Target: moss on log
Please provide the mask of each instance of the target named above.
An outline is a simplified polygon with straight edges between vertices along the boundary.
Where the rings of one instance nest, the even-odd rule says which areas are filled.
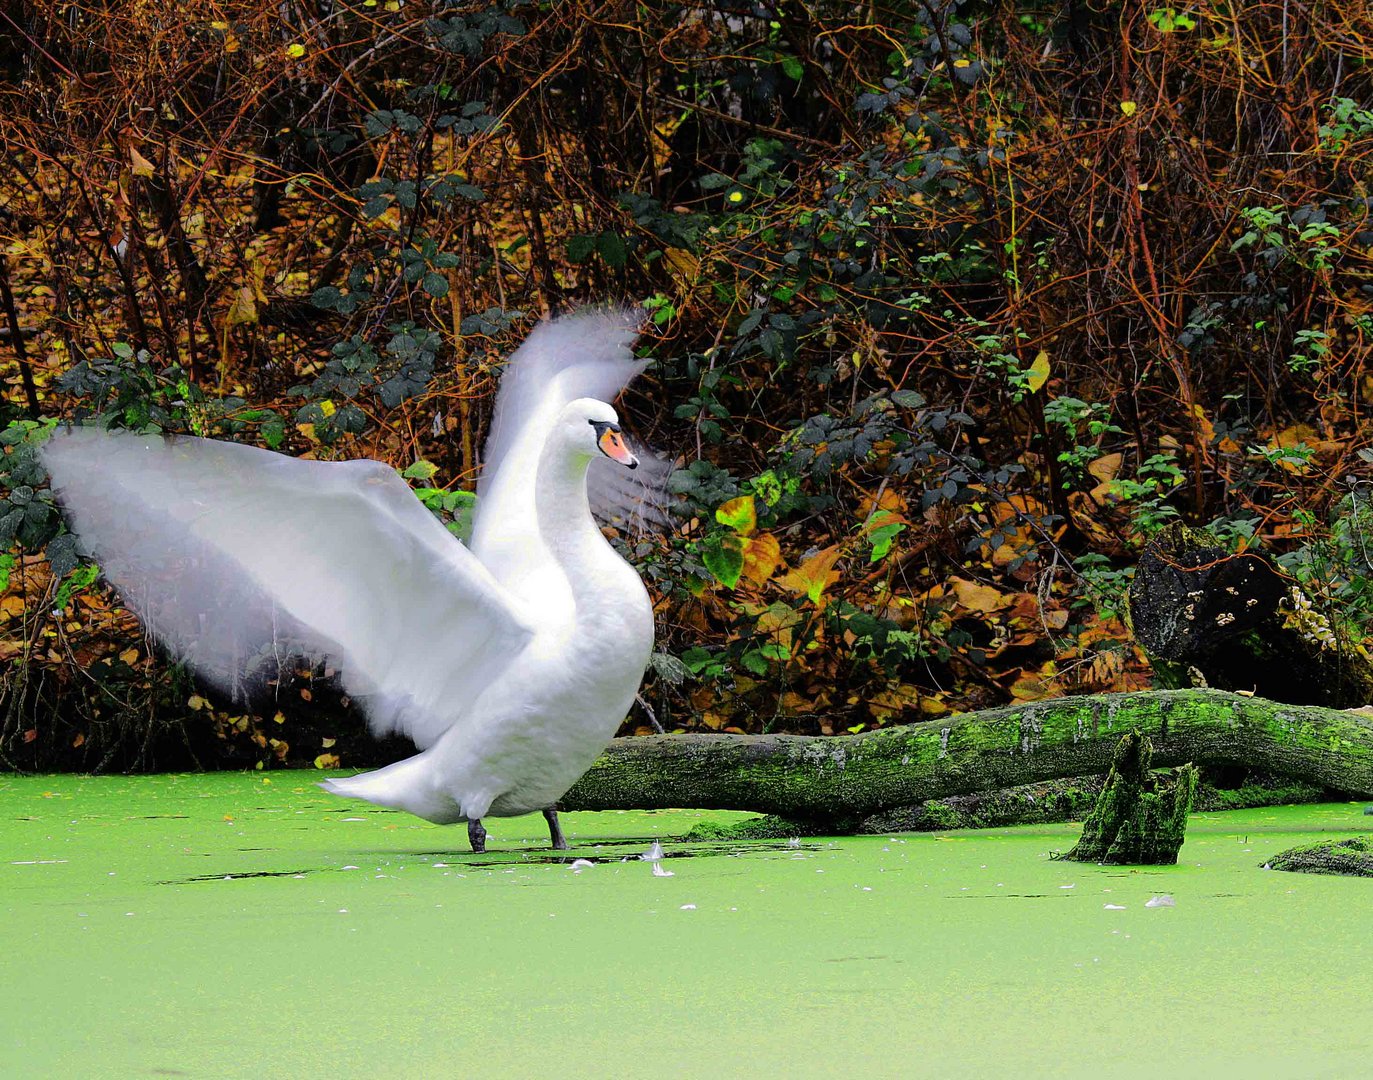
[[[1243,766],[1359,797],[1373,797],[1373,717],[1312,706],[1294,706],[1212,690],[1176,690],[1128,694],[1067,697],[973,713],[948,719],[836,737],[698,735],[654,736],[617,739],[559,803],[566,810],[649,809],[683,807],[745,810],[777,816],[799,824],[851,832],[872,815],[922,802],[1069,777],[1106,773],[1121,735],[1136,728],[1151,739],[1156,767],[1193,762]]]
[[[1337,841],[1326,841],[1313,845],[1293,848],[1283,852],[1265,864],[1265,868],[1287,871],[1373,877],[1373,835],[1365,835]]]
[[[1171,782],[1160,782],[1150,775],[1152,748],[1149,738],[1135,731],[1123,737],[1117,747],[1105,785],[1087,819],[1078,843],[1061,857],[1069,860],[1127,865],[1174,865],[1184,840],[1187,821],[1196,789],[1198,773],[1191,763],[1180,768]]]

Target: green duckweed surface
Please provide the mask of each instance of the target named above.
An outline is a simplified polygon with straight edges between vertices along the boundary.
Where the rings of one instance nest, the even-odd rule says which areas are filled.
[[[0,778],[0,1069],[6,1077],[569,1077],[1320,1076],[1365,1076],[1373,1055],[1373,981],[1370,977],[1373,882],[1262,871],[1263,860],[1292,845],[1367,830],[1361,805],[1336,804],[1195,815],[1178,867],[1129,870],[1050,861],[1048,852],[1071,847],[1077,827],[1058,826],[729,846],[689,845],[677,839],[698,822],[740,816],[689,811],[566,815],[573,853],[552,858],[540,817],[492,821],[489,855],[467,853],[464,832],[326,796],[312,785],[318,773]],[[664,877],[637,857],[656,837],[665,846]],[[1145,908],[1150,897],[1167,893],[1176,906]]]

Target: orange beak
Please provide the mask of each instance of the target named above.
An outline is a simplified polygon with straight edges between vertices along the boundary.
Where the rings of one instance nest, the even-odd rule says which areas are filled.
[[[637,458],[629,451],[618,428],[607,424],[599,435],[598,446],[605,455],[615,461],[631,469],[637,468],[638,463]]]

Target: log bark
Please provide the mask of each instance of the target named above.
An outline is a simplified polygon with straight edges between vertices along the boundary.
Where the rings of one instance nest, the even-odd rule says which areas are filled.
[[[1051,779],[1108,772],[1120,736],[1135,728],[1151,738],[1155,768],[1190,762],[1241,765],[1308,782],[1360,798],[1373,796],[1373,716],[1312,706],[1292,706],[1212,689],[1055,698],[918,724],[837,737],[698,735],[670,735],[617,739],[558,804],[565,810],[700,808],[745,810],[850,830],[872,814],[951,796],[997,790]]]

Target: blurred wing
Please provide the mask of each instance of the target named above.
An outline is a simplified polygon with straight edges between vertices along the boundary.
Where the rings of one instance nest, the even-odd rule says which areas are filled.
[[[587,475],[588,495],[592,511],[599,520],[637,536],[650,532],[659,532],[674,526],[670,508],[674,500],[668,489],[668,481],[675,468],[675,463],[633,440],[625,439],[640,463],[636,469],[629,470],[605,457],[593,459]]]
[[[533,635],[533,622],[478,561],[426,510],[395,471],[377,461],[309,462],[237,444],[199,439],[150,437],[87,428],[56,434],[42,450],[42,458],[78,538],[151,633],[206,680],[241,701],[261,691],[302,657],[336,668],[348,693],[360,700],[376,733],[404,732],[422,748],[431,746]]]
[[[631,348],[637,336],[638,314],[629,310],[587,311],[538,325],[511,357],[502,376],[490,432],[484,450],[485,461],[470,547],[498,581],[510,582],[529,570],[530,549],[523,538],[538,535],[535,501],[535,473],[546,435],[560,409],[572,400],[587,396],[611,403],[648,363],[634,358]]]

